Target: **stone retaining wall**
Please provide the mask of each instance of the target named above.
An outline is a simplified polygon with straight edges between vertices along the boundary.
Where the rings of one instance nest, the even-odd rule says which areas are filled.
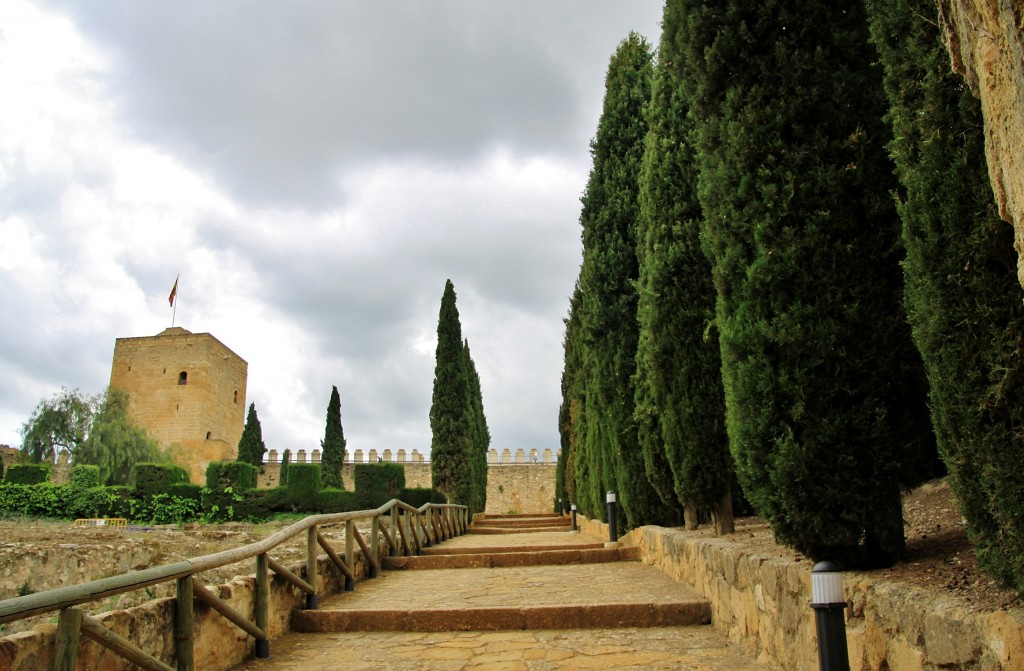
[[[695,589],[711,602],[713,625],[759,661],[798,671],[818,671],[813,612],[810,607],[810,574],[813,564],[808,560],[797,560],[765,547],[746,544],[736,536],[709,538],[678,530],[649,526],[634,530],[621,539],[624,545],[640,547],[640,559]],[[972,613],[946,597],[860,571],[843,573],[847,604],[847,636],[852,671],[947,671],[951,670],[1010,671],[1024,669],[1024,614],[1019,612]],[[609,537],[606,524],[581,518],[580,527],[585,534],[600,538]]]
[[[96,617],[98,621],[151,654],[156,654],[165,663],[174,667],[174,638],[173,634],[174,598],[155,600],[134,608],[110,612]],[[253,639],[216,612],[197,601],[195,605],[195,624],[194,667],[206,671],[224,671],[240,664],[252,655]],[[27,631],[0,639],[0,669],[7,671],[35,671],[52,668],[56,624],[44,624]],[[271,573],[270,610],[268,628],[271,655],[275,652],[273,640],[290,630],[291,611],[304,605],[305,594],[276,575]],[[78,667],[98,671],[128,671],[138,667],[84,637],[79,646]],[[252,619],[255,577],[250,575],[237,578],[210,590],[238,612]],[[318,560],[319,594],[323,596],[343,590],[343,578],[324,555]],[[366,574],[366,564],[358,550],[355,571],[357,576]],[[287,567],[293,573],[303,577],[305,561]]]

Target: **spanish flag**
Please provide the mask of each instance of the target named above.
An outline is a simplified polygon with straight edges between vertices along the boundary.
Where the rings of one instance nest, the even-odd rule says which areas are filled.
[[[174,283],[171,291],[169,295],[169,306],[173,308],[178,286],[178,276],[177,276]]]

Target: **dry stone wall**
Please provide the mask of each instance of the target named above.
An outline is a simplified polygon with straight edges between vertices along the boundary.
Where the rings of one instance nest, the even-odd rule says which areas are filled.
[[[746,544],[734,537],[708,538],[677,530],[648,526],[633,531],[620,539],[624,545],[640,547],[640,559],[700,592],[711,604],[713,625],[761,662],[796,671],[818,671],[814,616],[810,606],[810,579],[812,562],[773,554],[770,549]],[[974,613],[966,611],[950,600],[905,584],[878,579],[868,573],[846,572],[843,579],[847,604],[847,637],[852,671],[1018,671],[1024,667],[1024,619],[1019,612]],[[581,518],[580,527],[585,534],[600,538],[608,538],[606,524]]]

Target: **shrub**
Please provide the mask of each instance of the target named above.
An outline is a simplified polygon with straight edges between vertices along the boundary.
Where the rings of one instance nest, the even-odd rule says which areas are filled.
[[[397,498],[410,505],[418,508],[427,503],[438,503],[442,504],[447,502],[445,496],[437,490],[432,488],[401,488]]]
[[[286,488],[288,504],[296,511],[302,512],[315,511],[317,503],[317,494],[322,490],[321,470],[318,464],[297,463],[289,465],[288,483]]]
[[[172,484],[189,483],[189,473],[182,467],[172,464],[150,463],[141,463],[136,465],[135,496],[141,498],[159,493],[165,493]]]
[[[11,484],[32,485],[47,482],[50,476],[50,465],[41,463],[33,463],[31,464],[14,464],[9,467],[4,475],[4,482]]]
[[[322,489],[317,496],[317,501],[316,505],[318,512],[323,513],[348,512],[362,509],[358,495],[354,492],[336,488]]]
[[[223,461],[221,462],[213,462],[208,465],[206,472],[206,486],[211,489],[225,489],[230,487],[237,492],[247,491],[256,488],[258,472],[258,468],[250,463],[238,461]]]
[[[398,498],[401,490],[405,484],[405,473],[404,468],[401,464],[381,463],[374,464],[355,464],[353,476],[355,491],[359,501],[359,509],[374,509],[394,498]]]
[[[100,468],[96,465],[87,465],[82,464],[72,467],[70,475],[70,483],[73,487],[81,489],[95,488],[100,486]]]

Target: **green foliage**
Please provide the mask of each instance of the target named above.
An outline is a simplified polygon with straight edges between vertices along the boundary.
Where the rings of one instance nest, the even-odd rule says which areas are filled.
[[[579,511],[593,518],[601,519],[599,508],[591,499],[592,488],[585,448],[581,443],[584,393],[586,371],[582,364],[583,334],[581,323],[581,310],[582,294],[578,281],[570,300],[568,316],[564,319],[565,331],[563,342],[564,361],[561,382],[562,401],[560,406],[558,423],[561,451],[558,459],[564,471],[564,498],[577,505]]]
[[[470,399],[470,385],[455,291],[451,280],[446,280],[439,313],[432,401],[430,410],[431,442],[431,470],[434,486],[446,495],[451,502],[469,505],[473,502],[473,443],[477,434]]]
[[[221,489],[232,488],[237,492],[241,492],[257,488],[258,468],[250,463],[238,461],[229,462],[212,462],[207,466],[206,475],[206,486],[210,489]]]
[[[290,449],[285,449],[283,455],[280,467],[279,476],[279,487],[286,487],[288,480],[288,472],[291,454]]]
[[[341,471],[345,456],[346,441],[344,437],[341,419],[340,396],[336,386],[332,386],[332,391],[328,406],[327,413],[324,438],[321,442],[321,467],[324,486],[330,488],[343,488],[341,477]]]
[[[182,467],[173,464],[155,463],[141,463],[136,466],[135,494],[140,498],[159,493],[166,493],[171,485],[181,483],[189,483],[189,473]]]
[[[118,499],[117,494],[101,487],[89,488],[80,488],[69,485],[53,485],[48,482],[34,485],[0,484],[0,510],[5,514],[64,519],[107,517],[106,511],[115,507]]]
[[[639,176],[647,126],[644,113],[651,95],[652,50],[643,38],[633,33],[619,45],[609,64],[602,113],[591,149],[593,165],[582,201],[581,221],[584,259],[580,271],[580,368],[588,371],[577,396],[579,411],[577,470],[584,469],[586,476],[576,481],[587,486],[586,508],[592,513],[600,510],[604,490],[615,490],[618,494],[624,525],[632,527],[664,520],[665,512],[647,477],[634,419],[634,379],[638,338],[636,282],[638,278],[636,227],[639,211]]]
[[[129,395],[121,390],[108,389],[102,397],[102,402],[92,419],[87,438],[79,444],[74,453],[74,463],[99,466],[101,485],[128,485],[134,481],[136,464],[144,462],[151,463],[171,462],[169,455],[160,450],[158,443],[128,417]]]
[[[405,468],[400,464],[382,463],[370,464],[355,464],[353,472],[353,478],[355,491],[359,504],[359,509],[374,509],[394,498],[399,498],[400,491],[405,485]]]
[[[647,117],[649,126],[640,178],[640,214],[637,232],[639,266],[638,295],[639,336],[636,357],[635,418],[647,476],[666,506],[676,511],[681,507],[710,509],[731,519],[729,489],[734,474],[725,426],[725,406],[717,328],[713,328],[716,296],[709,263],[700,246],[701,207],[697,195],[697,172],[690,136],[692,124],[675,65],[682,58],[680,2],[666,3],[659,55]]]
[[[471,476],[471,501],[469,505],[471,514],[486,511],[486,500],[488,467],[487,461],[490,444],[490,435],[484,411],[480,379],[469,349],[468,339],[463,341],[464,363],[467,375],[471,439],[469,461]]]
[[[904,550],[900,487],[907,475],[908,456],[925,454],[933,438],[927,424],[923,376],[901,306],[902,283],[897,219],[889,193],[895,186],[885,149],[884,102],[862,3],[776,0],[753,3],[680,1],[682,56],[677,64],[694,128],[704,249],[712,264],[730,447],[745,494],[773,529],[778,540],[815,559],[865,565],[886,565],[900,558]]]
[[[930,381],[929,407],[941,454],[949,470],[949,482],[958,499],[982,570],[1006,585],[1024,593],[1024,484],[1018,470],[1024,454],[1024,367],[1021,345],[1024,328],[1024,307],[1017,277],[1012,226],[1000,220],[995,207],[985,159],[983,124],[979,103],[950,69],[935,3],[922,0],[872,0],[868,3],[873,38],[883,62],[893,136],[890,148],[904,192],[898,197],[907,257],[904,266],[909,320]]]
[[[316,507],[318,512],[323,513],[345,512],[365,509],[357,492],[352,492],[338,488],[325,488],[318,493]]]
[[[288,503],[294,510],[304,512],[317,511],[317,496],[322,488],[321,468],[318,464],[296,463],[289,466],[289,475],[286,489]]]
[[[50,398],[41,400],[30,417],[21,428],[22,441],[21,454],[22,460],[30,463],[53,462],[59,452],[66,450],[73,456],[78,446],[86,438],[97,402],[95,398],[86,396],[77,390],[62,389]]]
[[[242,435],[239,442],[237,460],[242,463],[246,463],[258,468],[263,462],[263,456],[267,450],[262,437],[262,428],[253,402],[249,407]]]
[[[181,498],[168,493],[156,493],[140,499],[131,500],[131,508],[128,516],[131,521],[144,524],[181,524],[194,521],[201,515],[201,502],[192,498]]]
[[[79,489],[86,489],[100,486],[100,470],[99,466],[89,465],[76,465],[72,467],[70,474],[70,483],[72,487]]]
[[[4,475],[4,483],[29,485],[46,482],[50,479],[50,465],[43,463],[34,463],[32,464],[12,464],[7,470]]]
[[[434,488],[406,488],[402,487],[399,491],[397,498],[406,503],[414,507],[418,508],[428,503],[442,504],[446,503],[446,497]]]

